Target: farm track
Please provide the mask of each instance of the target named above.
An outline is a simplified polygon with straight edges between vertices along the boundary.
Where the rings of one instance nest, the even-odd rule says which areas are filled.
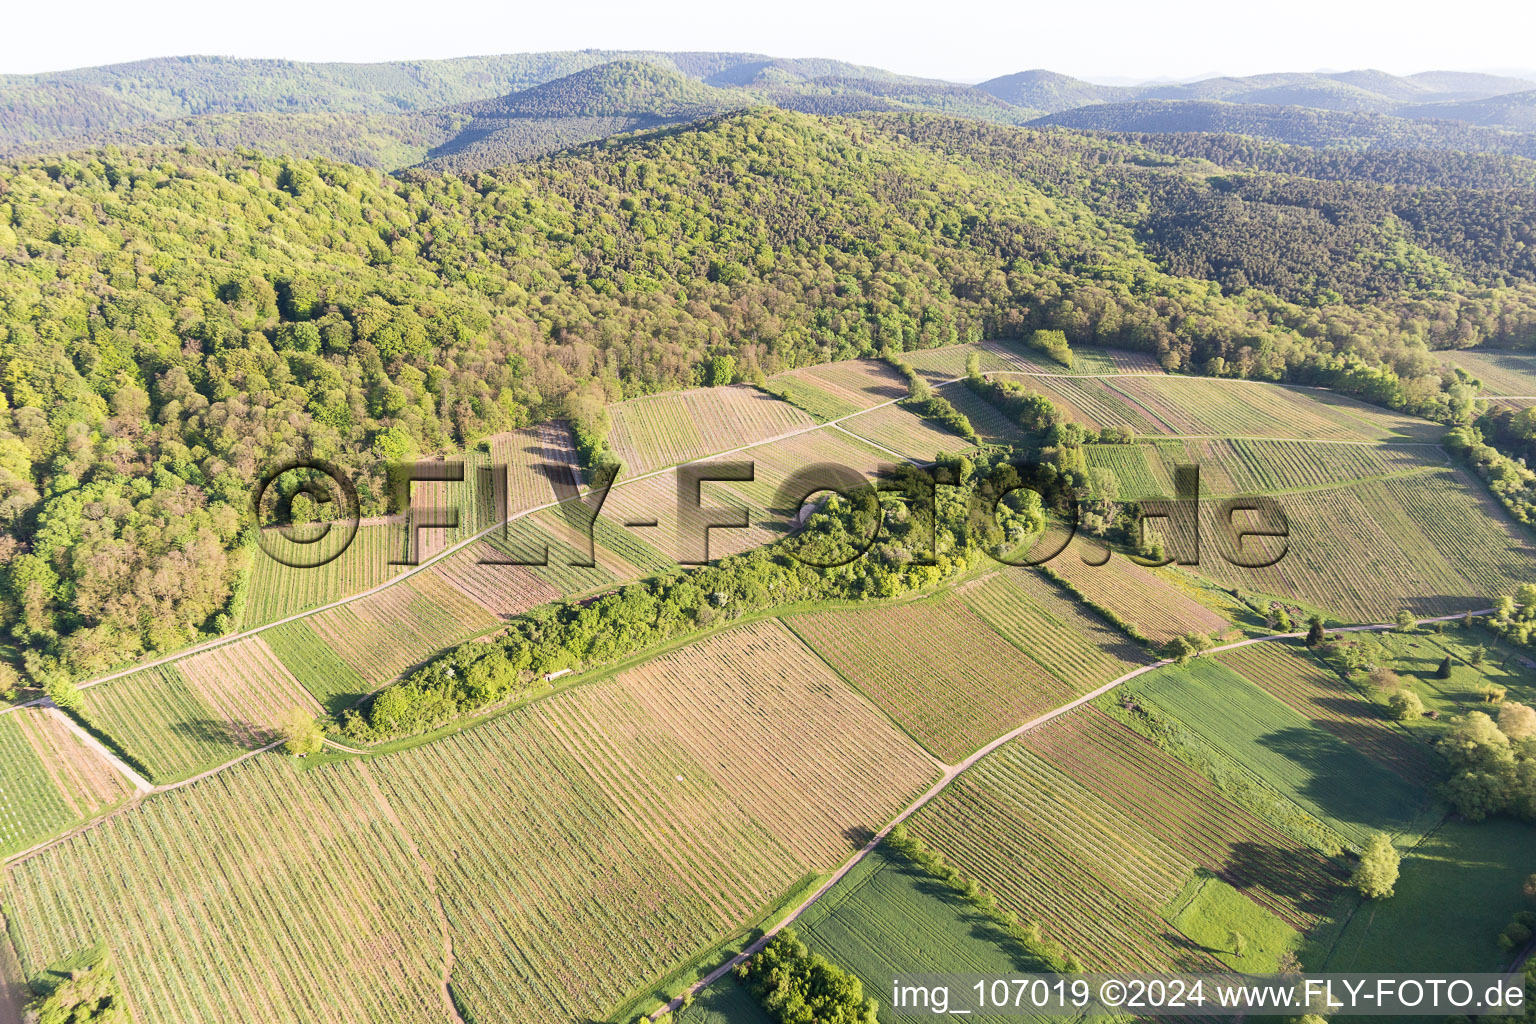
[[[945,766],[942,778],[877,832],[867,843],[829,877],[827,881],[798,906],[740,953],[711,972],[669,1003],[657,1008],[650,1016],[653,1020],[665,1012],[680,1008],[685,995],[698,993],[761,950],[780,931],[791,924],[829,892],[888,835],[893,828],[913,815],[942,793],[959,777],[988,755],[1021,736],[1079,708],[1131,680],[1156,669],[1173,664],[1173,659],[1163,659],[1128,672],[1092,691],[1021,725],[986,744],[957,764]],[[1257,644],[1303,638],[1304,631],[1245,639],[1209,648],[1202,657]],[[1330,632],[1387,631],[1398,627],[1395,623],[1334,627]],[[1416,620],[1416,625],[1461,619],[1467,612]],[[1475,615],[1490,614],[1491,608],[1469,613]]]

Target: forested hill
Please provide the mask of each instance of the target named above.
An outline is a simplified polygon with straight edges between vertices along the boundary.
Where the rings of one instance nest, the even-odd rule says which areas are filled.
[[[739,380],[797,365],[1054,327],[1071,339],[1151,351],[1170,369],[1316,381],[1451,422],[1471,414],[1471,395],[1430,348],[1484,343],[1536,347],[1536,249],[1529,189],[1422,188],[1233,171],[1116,140],[903,113],[830,119],[760,108],[469,176],[412,171],[395,178],[345,164],[213,151],[101,151],[0,166],[0,621],[31,653],[34,671],[92,672],[219,627],[242,568],[238,539],[254,477],[281,459],[321,456],[358,474],[368,512],[380,509],[378,461],[467,447],[489,434],[551,416],[591,417],[602,401],[697,383],[710,356],[732,354]]]
[[[1100,131],[1143,133],[1230,133],[1313,147],[1338,147],[1360,149],[1424,149],[1513,154],[1536,158],[1536,134],[1447,120],[1420,120],[1369,112],[1341,112],[1303,106],[1194,100],[1150,99],[1079,107],[1042,117],[1029,123],[1038,126],[1051,125]]]

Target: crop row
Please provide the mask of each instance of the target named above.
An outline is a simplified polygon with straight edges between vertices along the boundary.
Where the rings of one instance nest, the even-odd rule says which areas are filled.
[[[1152,911],[1107,886],[1077,855],[1077,847],[1062,847],[1048,831],[1014,817],[1018,807],[965,777],[913,817],[909,828],[931,848],[997,898],[1002,906],[1025,920],[1039,921],[1043,933],[1092,970],[1131,970],[1208,969],[1216,965],[1202,954],[1185,948],[1172,928]]]
[[[1315,726],[1330,733],[1413,782],[1429,787],[1441,773],[1430,749],[1387,720],[1379,706],[1365,698],[1330,669],[1313,659],[1298,647],[1268,642],[1221,654],[1220,660],[1309,720]]]
[[[1129,622],[1155,643],[1162,643],[1176,636],[1192,633],[1225,632],[1231,625],[1214,612],[1190,598],[1145,568],[1117,554],[1101,567],[1084,564],[1074,547],[1069,549],[1047,563],[1047,567],[1066,580],[1089,600]]]
[[[1328,909],[1337,890],[1327,862],[1222,796],[1205,778],[1112,719],[1093,709],[1083,709],[1026,735],[1018,742],[1081,783],[1168,846],[1218,875],[1251,899],[1299,928],[1309,927]]]
[[[665,655],[619,675],[616,685],[645,708],[678,745],[703,763],[738,766],[720,777],[721,787],[808,864],[827,868],[849,852],[849,837],[858,827],[869,828],[888,819],[915,793],[937,777],[931,762],[876,709],[839,681],[820,659],[775,621],[740,627]]]
[[[939,598],[871,610],[829,612],[795,617],[790,623],[830,664],[936,755],[953,763],[994,736],[1066,702],[1089,687],[1085,680],[1064,681],[1046,671],[999,635],[957,598],[947,595]]]
[[[973,447],[971,443],[954,433],[899,405],[890,405],[854,416],[842,424],[845,429],[863,438],[908,458],[921,462],[932,462],[940,455],[968,450]]]
[[[1072,680],[1088,690],[1109,681],[1147,660],[1140,649],[1075,602],[1061,598],[1044,579],[1030,570],[1016,569],[999,572],[960,589],[965,603],[1002,635],[1056,677]]]
[[[633,400],[610,408],[613,424],[610,442],[631,474],[642,473],[774,437],[793,430],[813,426],[815,421],[792,405],[749,386],[734,386],[700,389]]]
[[[9,872],[8,916],[29,975],[100,941],[111,949],[135,1019],[143,1024],[174,1024],[188,1019],[266,1024],[303,1020],[324,1024],[448,1020],[439,981],[444,965],[443,939],[425,885],[406,843],[373,796],[363,770],[348,765],[298,775],[276,757],[259,759],[208,781],[154,800],[15,866]]]
[[[175,665],[161,665],[83,690],[81,712],[94,729],[107,737],[155,782],[168,782],[226,762],[243,752],[227,725],[199,695]]]
[[[732,802],[706,769],[658,731],[636,703],[614,687],[582,687],[514,713],[486,727],[389,759],[376,769],[382,787],[431,865],[445,909],[454,924],[455,996],[474,1019],[525,1022],[597,1017],[646,979],[719,938],[784,892],[806,868]]]
[[[1293,597],[1355,621],[1388,621],[1403,607],[1423,615],[1446,614],[1486,606],[1493,595],[1511,592],[1525,578],[1521,566],[1529,563],[1532,549],[1468,491],[1461,475],[1444,470],[1403,480],[1393,479],[1285,496],[1283,506],[1290,532],[1286,556],[1272,566],[1251,570],[1213,559],[1201,567],[1219,578],[1261,592]]]

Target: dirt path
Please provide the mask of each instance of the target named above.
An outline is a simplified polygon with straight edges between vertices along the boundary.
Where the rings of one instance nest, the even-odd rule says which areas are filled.
[[[697,994],[758,952],[780,931],[794,922],[811,906],[821,899],[877,846],[895,826],[910,817],[938,796],[963,773],[1001,746],[1090,702],[1130,680],[1153,670],[1173,664],[1172,659],[1164,659],[1135,669],[1070,702],[1025,723],[991,741],[957,764],[946,766],[942,778],[882,828],[819,888],[748,947],[689,988],[686,993]],[[1209,655],[1261,643],[1303,638],[1306,632],[1294,632],[1246,639],[1210,648],[1204,654]],[[1386,631],[1397,628],[1396,623],[1338,627],[1328,632]],[[682,1005],[682,995],[650,1013],[651,1020]],[[1417,624],[1459,620],[1465,613],[1416,620]],[[1470,614],[1489,614],[1492,608]]]
[[[359,770],[380,811],[396,830],[414,857],[436,908],[443,949],[443,966],[441,976],[441,989],[445,1010],[450,1019],[458,1024],[464,1024],[452,996],[451,982],[455,958],[450,922],[437,883],[435,870],[376,783],[366,764],[359,764]]]

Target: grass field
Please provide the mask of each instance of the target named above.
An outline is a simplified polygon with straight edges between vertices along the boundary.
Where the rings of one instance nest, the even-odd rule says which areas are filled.
[[[1462,629],[1460,622],[1446,625],[1442,634],[1429,631],[1379,633],[1370,638],[1385,651],[1384,666],[1396,672],[1404,685],[1420,695],[1427,710],[1439,712],[1440,721],[1425,719],[1406,724],[1424,739],[1433,740],[1453,717],[1477,710],[1496,713],[1478,690],[1489,685],[1505,688],[1508,700],[1536,705],[1536,662],[1527,651],[1514,647],[1483,628]],[[1442,680],[1435,677],[1439,664],[1447,656],[1452,662],[1450,678]],[[1485,648],[1481,664],[1473,665],[1474,647]]]
[[[1433,803],[1431,795],[1325,730],[1314,728],[1308,720],[1213,658],[1201,658],[1182,668],[1168,667],[1142,677],[1133,684],[1137,693],[1171,715],[1269,785],[1355,843],[1362,843],[1375,830],[1415,837]]]
[[[824,612],[793,617],[789,625],[841,674],[937,756],[952,764],[994,737],[1092,688],[1086,680],[1057,678],[1004,639],[957,597],[947,594],[937,598],[868,610]]]
[[[1344,930],[1324,968],[1329,971],[1497,971],[1508,961],[1495,940],[1517,911],[1530,907],[1519,890],[1533,867],[1531,851],[1536,848],[1536,827],[1511,820],[1491,820],[1479,823],[1446,822],[1404,858],[1393,898],[1360,906]]]
[[[614,451],[623,460],[628,475],[636,475],[760,441],[814,425],[812,417],[787,402],[745,385],[691,390],[636,399],[609,407],[613,425],[609,440]]]
[[[860,977],[866,994],[880,1003],[879,1020],[884,1024],[916,1024],[936,1019],[931,1015],[898,1013],[892,1009],[889,988],[893,974],[939,971],[984,974],[1014,974],[1043,968],[1025,955],[993,923],[948,889],[901,857],[881,847],[872,852],[794,924],[805,945]],[[996,1022],[1029,1021],[1030,1017],[973,1016],[967,1019]],[[751,1017],[727,1017],[731,1024],[747,1024]],[[683,1016],[683,1024],[694,1024],[693,1016]]]
[[[1250,646],[1216,656],[1219,661],[1305,717],[1314,726],[1332,734],[1412,782],[1427,787],[1436,784],[1444,773],[1433,750],[1387,717],[1383,709],[1310,653],[1298,642],[1270,642]]]
[[[1443,353],[1449,362],[1466,370],[1484,383],[1480,394],[1488,396],[1536,396],[1536,356],[1493,350],[1472,349]]]
[[[733,975],[727,975],[700,993],[691,1007],[674,1015],[677,1024],[774,1024],[755,997],[738,982]]]
[[[5,767],[0,779],[0,859],[30,847],[69,826],[108,810],[130,795],[126,782],[104,759],[78,742],[54,716],[36,708],[25,708],[0,716],[0,763]]]

